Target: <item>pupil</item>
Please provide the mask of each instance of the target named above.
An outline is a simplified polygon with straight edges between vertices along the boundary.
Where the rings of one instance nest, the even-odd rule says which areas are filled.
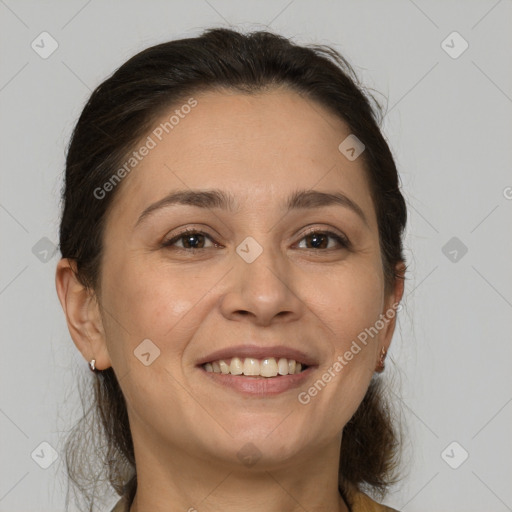
[[[326,235],[316,233],[308,236],[308,237],[312,242],[312,246],[316,248],[321,247],[325,247]],[[204,235],[198,234],[186,235],[186,246],[191,246],[189,247],[196,248],[200,243],[199,239]]]
[[[324,238],[322,239],[326,239],[326,236],[322,234],[311,234],[313,235],[309,235],[313,241],[314,240],[316,241],[314,242],[313,243],[313,247],[321,247],[319,246],[325,247],[325,244],[322,244],[322,241],[319,242],[319,239]]]
[[[197,248],[198,243],[194,243],[194,239],[196,239],[202,236],[203,235],[197,234],[193,234],[191,235],[187,235],[186,238],[186,242],[185,246],[188,246],[186,245],[190,244],[192,248]]]

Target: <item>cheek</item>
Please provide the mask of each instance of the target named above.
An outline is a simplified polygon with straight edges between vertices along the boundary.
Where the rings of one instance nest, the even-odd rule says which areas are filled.
[[[152,266],[142,261],[139,265],[128,259],[111,268],[106,267],[103,297],[108,320],[107,341],[114,351],[122,351],[126,354],[131,354],[143,340],[150,339],[160,350],[162,355],[173,355],[165,359],[177,362],[176,356],[182,353],[188,340],[193,334],[192,327],[197,328],[200,317],[205,294],[214,286],[219,277],[215,275],[204,276],[199,282],[190,272],[176,272],[162,267]]]
[[[328,334],[333,336],[336,352],[344,352],[350,345],[352,341],[357,339],[358,335],[374,324],[382,311],[383,303],[383,288],[382,277],[377,270],[370,266],[358,269],[353,268],[343,272],[333,272],[321,279],[315,281],[315,287],[309,285],[310,291],[308,302],[315,305],[315,312],[322,321]]]
[[[148,272],[145,276],[139,275],[136,280],[124,279],[117,279],[115,286],[110,287],[109,302],[122,319],[123,325],[133,338],[138,337],[160,339],[162,335],[172,329],[187,312],[193,307],[195,297],[194,290],[182,285],[180,280],[167,281],[162,275],[157,276]]]
[[[131,375],[129,379],[120,378],[120,383],[130,409],[142,417],[150,417],[162,400],[172,409],[181,410],[193,406],[189,393],[182,393],[181,372],[182,355],[199,322],[198,316],[203,315],[201,298],[207,290],[190,285],[190,281],[181,274],[173,277],[160,268],[146,266],[136,267],[128,262],[123,263],[105,273],[108,277],[103,288],[107,322],[106,337],[113,366],[119,376]],[[146,365],[137,356],[148,351],[150,364]]]
[[[322,278],[316,279],[314,287],[309,285],[309,295],[305,299],[316,318],[316,322],[320,321],[318,334],[326,337],[324,345],[329,346],[330,356],[320,369],[318,379],[310,388],[304,389],[300,401],[315,410],[315,414],[325,419],[325,422],[334,425],[343,425],[348,422],[363,399],[374,371],[377,337],[367,336],[366,343],[362,342],[365,332],[378,320],[383,303],[383,290],[381,278],[377,268],[367,264],[364,269],[360,268],[330,273]]]

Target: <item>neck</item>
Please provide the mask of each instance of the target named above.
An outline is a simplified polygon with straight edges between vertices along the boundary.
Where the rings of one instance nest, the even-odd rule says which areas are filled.
[[[338,488],[339,443],[315,450],[315,454],[303,454],[294,461],[277,462],[265,454],[251,467],[231,466],[226,463],[194,458],[177,447],[173,448],[171,457],[146,449],[138,451],[135,446],[137,465],[137,491],[130,512],[168,512],[172,511],[205,512],[221,510],[225,512],[239,511],[242,505],[244,512],[291,512],[318,511],[350,512]]]

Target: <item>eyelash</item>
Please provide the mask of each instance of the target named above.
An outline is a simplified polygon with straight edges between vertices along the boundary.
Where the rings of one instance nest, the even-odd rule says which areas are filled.
[[[169,248],[180,251],[192,252],[209,249],[214,247],[200,248],[195,248],[173,247],[174,244],[188,234],[199,234],[203,235],[209,239],[218,247],[219,243],[217,245],[209,234],[200,230],[191,228],[183,231],[172,238],[162,243],[162,247]],[[305,238],[313,234],[319,234],[326,235],[330,238],[334,238],[343,249],[351,249],[351,243],[346,237],[328,230],[312,229],[305,233],[300,240],[301,241]],[[314,251],[333,250],[333,248],[327,249],[306,248],[306,250]]]

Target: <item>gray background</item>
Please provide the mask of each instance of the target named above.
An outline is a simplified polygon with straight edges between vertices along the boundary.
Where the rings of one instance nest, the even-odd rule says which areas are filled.
[[[386,371],[388,378],[393,378],[408,428],[406,478],[384,502],[404,511],[499,512],[512,510],[512,371],[512,257],[512,70],[512,0],[452,1],[290,1],[242,2],[215,0],[129,2],[0,0],[0,34],[2,57],[0,70],[1,160],[0,221],[2,238],[0,288],[2,340],[0,407],[0,512],[63,510],[66,485],[61,456],[45,470],[39,465],[51,462],[51,448],[61,455],[63,435],[80,413],[75,374],[88,372],[87,365],[71,340],[53,284],[58,255],[50,252],[57,241],[59,195],[65,148],[73,126],[91,90],[134,53],[155,43],[200,33],[206,27],[231,24],[246,29],[270,29],[302,43],[331,43],[354,65],[364,83],[388,97],[388,111],[383,128],[395,154],[409,208],[406,250],[410,272],[404,303]],[[44,60],[30,45],[45,30],[59,43],[56,51]],[[463,44],[453,31],[457,31],[470,47],[455,59]]]

